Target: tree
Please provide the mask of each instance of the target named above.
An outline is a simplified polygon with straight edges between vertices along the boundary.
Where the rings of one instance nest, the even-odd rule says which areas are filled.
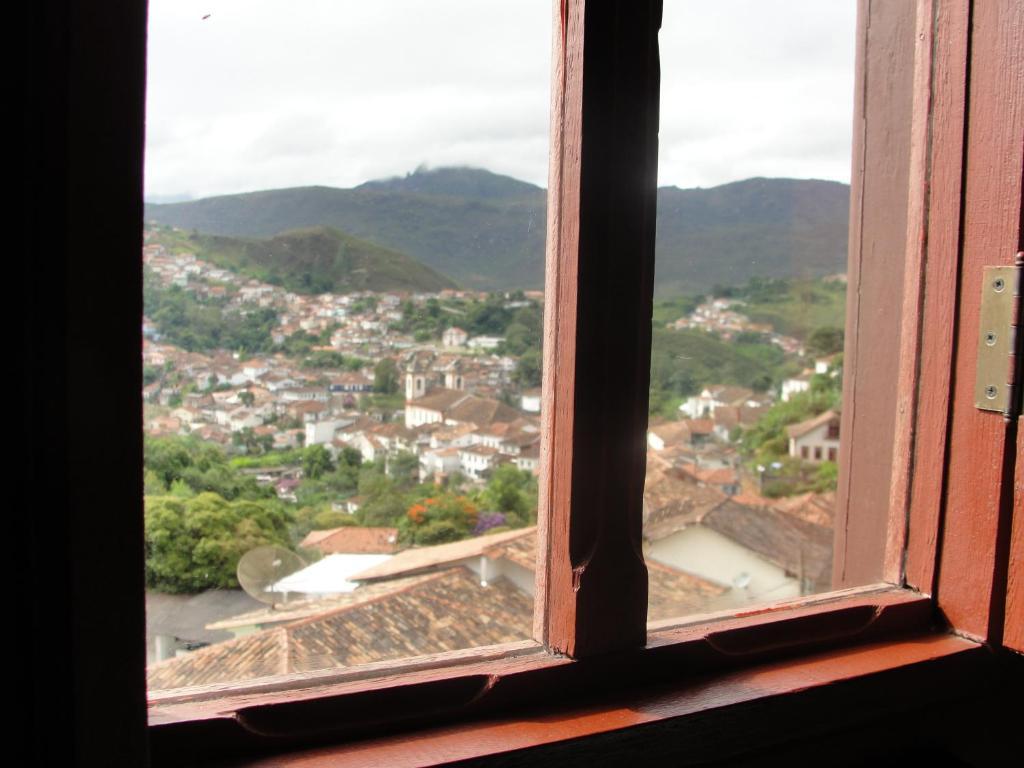
[[[519,469],[513,464],[502,464],[493,471],[484,490],[480,496],[480,501],[486,509],[513,514],[514,518],[505,518],[510,525],[523,524],[528,520],[536,520],[537,496],[537,487],[536,478],[529,472]]]
[[[390,457],[387,462],[388,473],[399,487],[408,487],[419,481],[419,458],[414,454],[406,451],[402,451]]]
[[[303,455],[303,471],[305,477],[314,480],[318,479],[323,475],[334,470],[334,462],[329,452],[321,445],[314,445],[305,448]]]
[[[813,330],[807,340],[807,352],[814,356],[828,356],[842,351],[844,343],[844,329],[835,327],[820,327]]]
[[[513,379],[518,386],[525,389],[540,386],[542,378],[542,362],[540,349],[529,349],[519,358]]]
[[[145,468],[153,473],[163,486],[174,492],[176,487],[185,486],[193,493],[213,492],[229,500],[238,498],[259,499],[274,497],[273,488],[260,486],[253,477],[244,475],[228,463],[223,451],[213,444],[200,442],[192,436],[145,437]]]
[[[287,546],[289,541],[288,528],[291,519],[285,508],[275,498],[261,501],[239,500],[231,502],[214,493],[204,493],[185,499],[169,496],[147,498],[145,514],[146,580],[149,587],[168,592],[196,592],[211,588],[237,588],[236,570],[238,561],[244,553],[257,546],[268,544]]]
[[[251,391],[247,390],[242,390],[238,395],[239,400],[243,405],[247,407],[251,407],[255,400],[255,396]]]
[[[374,369],[374,391],[381,394],[395,394],[398,390],[399,372],[396,364],[393,359],[385,357],[380,360],[376,365]]]
[[[432,544],[455,540],[469,536],[478,522],[479,512],[476,506],[468,497],[446,493],[417,501],[410,505],[398,525],[403,540],[415,544]]]

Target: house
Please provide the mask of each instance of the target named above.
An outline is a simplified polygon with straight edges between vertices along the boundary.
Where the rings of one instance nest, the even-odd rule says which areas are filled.
[[[391,554],[367,553],[332,553],[276,581],[273,586],[273,592],[285,594],[285,605],[295,598],[304,598],[353,592],[360,585],[351,579],[352,575],[390,559]]]
[[[520,417],[520,412],[500,401],[456,390],[444,389],[405,403],[405,425],[409,428],[414,428],[424,424],[439,423],[454,425],[465,423],[473,423],[479,426],[488,425],[498,421],[512,421]]]
[[[305,433],[304,445],[309,446],[321,444],[328,445],[332,443],[337,432],[354,423],[354,419],[348,418],[337,418],[331,419],[327,418],[316,421],[306,422],[304,426]]]
[[[355,394],[372,392],[374,387],[374,382],[370,377],[360,373],[350,372],[346,372],[333,377],[327,389],[332,393],[350,393]]]
[[[398,529],[389,527],[342,526],[335,528],[311,531],[303,540],[299,547],[317,549],[323,554],[393,554],[401,548],[398,542]]]
[[[715,422],[710,419],[686,419],[651,426],[648,430],[647,441],[650,448],[657,451],[662,451],[668,448],[682,446],[690,448],[701,448],[709,443],[714,434]]]
[[[815,362],[814,373],[820,375],[830,375],[835,376],[837,373],[836,367],[839,363],[842,357],[841,353],[837,353],[825,357],[816,359]]]
[[[439,481],[457,471],[461,471],[462,465],[459,448],[455,446],[443,448],[429,448],[420,453],[420,467],[419,476],[420,482],[425,482],[429,477]]]
[[[701,418],[714,417],[716,407],[728,406],[757,405],[763,402],[761,398],[756,397],[754,391],[745,387],[725,385],[716,385],[704,388],[699,394],[688,398],[678,409],[691,418],[697,419]]]
[[[348,667],[385,660],[527,639],[532,625],[532,600],[504,578],[495,578],[485,586],[467,569],[458,567],[403,581],[381,595],[371,590],[367,595],[356,589],[349,605],[250,634],[153,665],[146,671],[150,690],[259,678],[284,673]]]
[[[540,441],[522,449],[513,459],[513,463],[521,470],[530,472],[536,475],[540,472]]]
[[[145,595],[146,619],[146,655],[148,666],[182,653],[230,639],[233,634],[223,629],[210,629],[207,625],[256,608],[263,605],[240,589],[207,590],[193,595],[179,595],[148,591]]]
[[[715,437],[722,443],[727,443],[733,440],[737,434],[735,430],[744,430],[757,423],[770,406],[766,404],[753,405],[745,404],[738,406],[720,406],[715,408],[713,420]]]
[[[837,411],[829,410],[811,419],[787,427],[786,431],[789,441],[789,456],[817,464],[824,461],[837,462],[840,442],[840,416]]]
[[[521,394],[520,407],[524,412],[533,413],[540,413],[541,409],[541,401],[542,393],[540,388],[532,388],[523,391]]]
[[[769,508],[750,507],[723,496],[716,503],[678,511],[672,515],[651,518],[644,530],[645,554],[650,559],[720,585],[728,590],[718,602],[719,606],[737,606],[769,600],[779,600],[820,591],[831,580],[832,528],[806,522]]]
[[[445,347],[461,347],[465,345],[469,337],[466,331],[458,327],[450,327],[443,332],[442,337],[442,342]]]
[[[307,424],[319,421],[326,417],[330,412],[329,406],[322,402],[307,400],[286,403],[284,407],[284,412],[291,418],[300,420],[303,424]]]
[[[783,402],[788,402],[794,395],[810,391],[810,383],[814,372],[807,370],[798,376],[785,379],[781,384],[780,399]]]
[[[346,576],[362,585],[349,591],[290,601],[273,609],[261,608],[211,622],[207,630],[235,634],[234,638],[174,659],[150,665],[148,675],[150,687],[157,690],[265,677],[282,672],[309,672],[528,638],[531,624],[537,541],[534,528],[477,537],[449,544],[407,550],[359,573]],[[654,621],[706,609],[727,591],[723,587],[649,560],[650,582],[649,610]]]
[[[719,598],[718,605],[741,605],[753,602],[797,596],[826,588],[831,575],[832,518],[812,517],[774,508],[764,499],[764,505],[734,494],[739,488],[734,468],[704,469],[692,466],[674,467],[649,452],[644,498],[643,528],[644,552],[648,558],[724,586],[728,591]],[[809,496],[792,507],[801,509],[811,501]]]
[[[485,335],[479,335],[468,340],[468,348],[476,350],[493,350],[498,348],[504,341],[504,337]]]
[[[503,460],[501,452],[496,448],[480,444],[465,447],[459,450],[460,467],[464,474],[475,480],[483,479],[495,466]]]

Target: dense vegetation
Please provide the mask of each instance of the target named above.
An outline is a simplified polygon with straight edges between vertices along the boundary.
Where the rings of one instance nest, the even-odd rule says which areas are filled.
[[[261,545],[272,544],[288,546],[289,512],[277,502],[262,502],[243,500],[229,501],[217,494],[208,492],[189,497],[169,496],[146,496],[145,507],[146,580],[149,587],[168,592],[196,592],[204,589],[237,587],[236,571],[238,560],[249,550]]]
[[[747,458],[751,469],[761,467],[766,474],[762,492],[769,497],[785,496],[808,491],[827,491],[835,488],[838,467],[832,462],[822,462],[814,467],[788,456],[788,439],[786,427],[812,418],[830,409],[838,411],[841,407],[841,368],[839,363],[834,370],[835,375],[825,374],[812,377],[810,391],[791,396],[787,402],[778,401],[761,417],[755,425],[740,435],[741,450]]]
[[[806,279],[785,280],[752,278],[744,285],[737,287],[714,286],[713,291],[716,296],[739,298],[745,302],[740,310],[755,323],[769,324],[779,333],[806,340],[818,329],[832,329],[839,332],[838,348],[834,348],[826,354],[841,350],[841,329],[845,322],[846,283],[839,281],[829,281]]]
[[[146,541],[146,576],[149,587],[167,592],[189,592],[238,586],[234,576],[238,559],[249,549],[267,543],[295,548],[309,531],[345,525],[396,526],[403,544],[428,545],[526,525],[536,520],[537,488],[535,477],[509,464],[498,467],[481,490],[467,491],[457,475],[444,487],[418,482],[418,458],[402,453],[383,462],[363,462],[357,450],[345,449],[334,458],[322,445],[256,456],[228,457],[219,447],[186,437],[145,438]],[[258,484],[248,469],[284,465],[301,467],[303,474],[294,503],[279,500],[271,487]],[[355,496],[361,506],[353,515],[339,510],[338,503]]]
[[[237,587],[235,572],[238,560],[247,550],[263,544],[289,545],[292,514],[276,497],[272,489],[261,486],[229,464],[223,452],[216,446],[190,438],[147,438],[145,442],[145,494],[146,578],[148,586],[167,592],[193,592],[209,588]]]
[[[783,379],[799,372],[801,364],[786,357],[780,348],[757,332],[740,333],[728,341],[715,334],[691,329],[677,331],[668,329],[666,325],[691,313],[706,296],[681,296],[655,302],[653,324],[650,413],[672,418],[682,399],[711,384],[730,384],[744,386],[758,392],[779,387]],[[802,340],[809,358],[831,355],[842,351],[845,308],[845,286],[844,282],[806,279],[792,280],[752,278],[741,286],[713,286],[713,297],[738,299],[744,303],[735,309],[755,323],[771,325],[778,332]]]
[[[243,238],[192,233],[182,245],[205,261],[273,285],[278,285],[295,292],[311,294],[328,292],[341,293],[398,290],[433,292],[456,286],[451,280],[412,258],[330,227],[319,226],[305,229],[284,231],[269,238]]]
[[[183,203],[146,206],[146,218],[190,230],[230,236],[265,237],[296,228],[330,226],[410,256],[467,287],[488,290],[543,287],[546,202],[544,189],[480,169],[420,170],[406,177],[368,183],[353,189],[310,187],[230,195]],[[707,189],[661,188],[658,193],[657,262],[656,291],[662,296],[708,291],[714,283],[733,284],[750,277],[807,277],[843,271],[846,261],[849,187],[835,182],[782,179],[752,179]]]
[[[411,334],[418,342],[439,341],[445,329],[456,325],[472,336],[483,335],[501,336],[505,339],[498,352],[518,358],[518,366],[514,376],[516,384],[522,388],[539,387],[541,380],[541,351],[543,328],[543,308],[537,301],[527,301],[521,292],[503,293],[490,293],[484,300],[465,301],[460,299],[442,300],[432,297],[420,305],[406,300],[401,306],[403,321],[396,326],[398,330]]]
[[[226,299],[201,299],[192,292],[177,286],[164,287],[157,276],[147,270],[144,276],[144,312],[155,324],[164,340],[189,351],[207,352],[223,349],[249,354],[269,351],[273,346],[272,332],[278,323],[277,313],[271,308],[255,308],[246,312],[227,309]]]
[[[655,328],[653,332],[650,395],[650,413],[672,417],[681,400],[696,393],[709,384],[728,384],[744,386],[762,392],[778,385],[782,379],[798,370],[798,366],[786,361],[781,349],[756,335],[727,342],[715,334],[697,330],[683,330],[679,331]]]

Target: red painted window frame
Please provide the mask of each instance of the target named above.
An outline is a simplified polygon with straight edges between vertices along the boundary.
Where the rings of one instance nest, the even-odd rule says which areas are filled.
[[[973,4],[968,0],[859,3],[857,98],[851,216],[851,282],[844,384],[841,465],[835,583],[869,586],[773,606],[746,615],[705,617],[677,626],[646,627],[646,575],[639,544],[650,339],[656,173],[659,0],[556,1],[545,350],[545,427],[535,643],[211,690],[155,694],[149,706],[154,762],[170,764],[210,755],[211,735],[221,756],[258,754],[270,748],[337,741],[504,712],[570,691],[587,694],[688,677],[690,668],[723,673],[789,657],[795,670],[802,655],[846,645],[885,643],[896,634],[931,632],[936,608],[951,628],[994,646],[1002,642],[1009,565],[1011,511],[1016,510],[1012,478],[1016,427],[971,407],[972,307],[980,264],[1010,263],[1020,245],[1021,153],[1006,136],[1020,136],[1024,57],[999,30],[1024,24],[1012,0]],[[876,316],[864,310],[878,300],[881,282],[898,285],[896,308]],[[990,450],[993,461],[979,468],[955,463],[961,450]],[[893,340],[893,321],[901,328],[887,366],[875,368],[879,342]],[[609,300],[633,296],[636,313],[609,314]],[[971,573],[971,594],[957,583]],[[857,438],[867,430],[885,444]],[[969,172],[983,162],[989,174]]]

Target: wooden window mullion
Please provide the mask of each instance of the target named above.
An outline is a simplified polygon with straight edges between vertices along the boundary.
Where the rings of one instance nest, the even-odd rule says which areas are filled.
[[[918,146],[910,193],[912,219],[909,223],[899,385],[892,504],[886,578],[928,594],[934,593],[936,574],[935,562],[940,526],[946,462],[961,239],[965,109],[967,89],[970,0],[920,0],[918,11],[919,50],[916,71],[918,83],[915,95],[914,134]]]
[[[649,380],[656,202],[659,74],[657,39],[661,16],[661,0],[636,0],[586,4],[583,0],[555,2],[555,19],[544,354],[544,446],[542,458],[536,637],[551,650],[578,657],[643,645],[646,635],[647,581],[641,546],[646,424]]]

